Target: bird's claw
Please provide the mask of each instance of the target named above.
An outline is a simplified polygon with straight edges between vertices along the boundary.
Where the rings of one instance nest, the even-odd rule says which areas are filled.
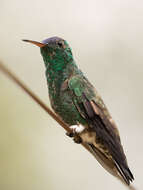
[[[69,137],[74,137],[75,133],[71,132],[66,132],[66,135]]]
[[[66,135],[70,137],[74,137],[77,133],[76,131],[77,127],[76,125],[72,125],[71,127],[70,125],[71,132],[66,132]]]
[[[74,142],[78,144],[82,143],[82,141],[81,137],[77,134],[80,133],[84,130],[84,127],[81,125],[72,125],[71,127],[70,125],[71,132],[67,132],[66,135],[70,137],[73,137]]]
[[[82,140],[80,136],[75,133],[71,132],[66,132],[66,135],[74,139],[73,140],[73,141],[78,144],[81,144],[82,142]]]
[[[75,135],[73,139],[75,143],[80,144],[82,143],[82,140],[80,136],[79,135]]]

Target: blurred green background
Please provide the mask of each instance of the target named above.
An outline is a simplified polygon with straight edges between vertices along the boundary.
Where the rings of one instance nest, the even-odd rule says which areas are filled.
[[[48,37],[54,36],[58,36],[67,40],[71,46],[77,63],[96,87],[103,98],[119,128],[123,145],[127,156],[130,167],[135,176],[135,185],[141,189],[143,185],[142,172],[143,150],[142,152],[143,141],[142,137],[143,131],[143,121],[142,117],[143,99],[143,87],[142,87],[143,75],[143,1],[124,0],[91,0],[87,1],[75,0],[40,0],[27,0],[23,1],[17,0],[10,1],[6,0],[0,0],[0,59],[20,78],[49,105],[47,85],[44,74],[45,70],[42,58],[37,47],[23,42],[20,39],[30,39],[40,41]],[[0,190],[66,190],[111,189],[122,190],[127,189],[118,180],[106,172],[90,154],[79,145],[74,144],[71,139],[65,136],[65,131],[23,92],[0,72]]]

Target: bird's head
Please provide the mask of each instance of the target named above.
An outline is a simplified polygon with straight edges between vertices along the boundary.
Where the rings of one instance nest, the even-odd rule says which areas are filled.
[[[41,53],[43,57],[46,66],[47,65],[53,65],[53,66],[58,64],[60,66],[58,67],[63,66],[72,61],[73,59],[72,53],[71,49],[66,41],[61,38],[57,37],[53,37],[46,39],[41,42],[34,41],[30,40],[24,40],[22,41],[28,42],[34,44],[39,47],[40,47]]]

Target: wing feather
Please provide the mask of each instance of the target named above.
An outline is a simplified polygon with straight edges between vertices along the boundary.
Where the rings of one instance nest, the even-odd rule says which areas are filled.
[[[109,113],[105,105],[97,92],[85,77],[82,77],[81,75],[72,76],[68,83],[69,85],[70,90],[72,90],[73,96],[73,100],[75,103],[81,116],[85,118],[87,122],[89,127],[93,130],[95,130],[97,136],[100,140],[100,144],[101,142],[106,148],[109,152],[111,155],[115,165],[118,171],[128,185],[130,184],[130,183],[134,178],[130,170],[129,170],[125,155],[122,147],[118,130]]]

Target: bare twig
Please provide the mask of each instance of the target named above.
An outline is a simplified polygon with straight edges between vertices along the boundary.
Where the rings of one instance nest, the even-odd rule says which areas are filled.
[[[41,99],[26,86],[16,75],[12,72],[1,62],[0,63],[0,71],[1,71],[8,77],[13,81],[24,91],[38,104],[55,120],[60,124],[60,126],[64,128],[67,132],[71,132],[71,130],[68,125],[61,120],[61,118],[60,118],[52,111],[51,110]],[[82,144],[87,150],[93,154],[91,150],[90,150],[86,144]]]

